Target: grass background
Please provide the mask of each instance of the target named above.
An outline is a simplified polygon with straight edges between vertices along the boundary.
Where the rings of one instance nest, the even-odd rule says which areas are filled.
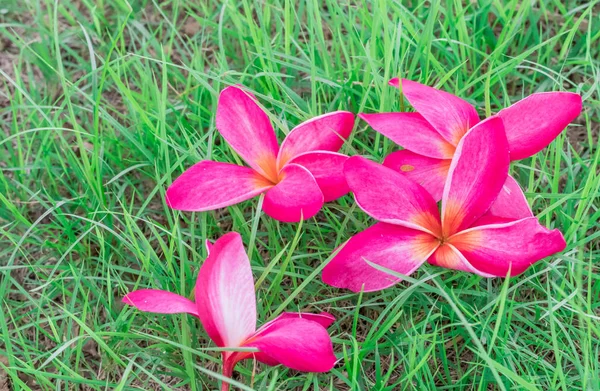
[[[191,295],[197,270],[206,255],[202,242],[233,230],[241,233],[250,255],[257,287],[259,319],[263,323],[284,310],[329,311],[339,319],[330,329],[339,363],[329,374],[313,375],[247,361],[237,366],[236,379],[249,389],[290,390],[455,390],[600,390],[600,229],[599,108],[600,26],[598,1],[395,1],[276,0],[272,1],[96,0],[0,0],[0,351],[0,389],[144,390],[164,389],[205,390],[218,388],[219,356],[196,320],[187,315],[157,316],[123,308],[119,298],[133,289],[151,287]],[[254,92],[269,112],[280,141],[293,126],[313,116],[337,109],[373,112],[411,109],[386,81],[395,75],[410,78],[463,96],[476,106],[482,117],[537,91],[567,90],[581,93],[585,102],[581,116],[544,151],[511,167],[542,224],[562,230],[569,244],[565,252],[540,262],[519,278],[491,280],[425,265],[407,281],[381,292],[358,295],[323,285],[319,273],[334,248],[373,222],[347,196],[326,206],[316,217],[302,224],[281,224],[257,212],[258,198],[214,213],[182,213],[169,210],[164,203],[165,190],[175,177],[201,158],[241,163],[214,129],[214,114],[219,90],[239,82]],[[380,161],[397,147],[360,121],[341,152],[365,155]]]

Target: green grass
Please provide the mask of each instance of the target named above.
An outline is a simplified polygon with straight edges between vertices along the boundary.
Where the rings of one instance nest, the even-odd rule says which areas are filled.
[[[206,255],[202,242],[233,230],[240,232],[251,257],[261,323],[285,310],[329,311],[339,319],[330,329],[339,363],[329,374],[306,374],[247,361],[237,366],[236,380],[254,389],[283,390],[489,390],[600,390],[600,150],[599,140],[600,26],[598,1],[541,0],[534,3],[513,0],[392,2],[384,0],[353,2],[329,0],[220,1],[72,0],[3,0],[0,5],[0,259],[0,380],[13,390],[216,389],[219,355],[196,320],[188,315],[157,316],[122,307],[120,297],[136,288],[153,287],[191,296],[197,270]],[[309,117],[338,109],[373,112],[410,109],[386,80],[397,75],[433,85],[467,98],[484,117],[536,91],[568,90],[583,94],[584,109],[580,117],[544,151],[511,167],[543,225],[562,230],[569,244],[565,252],[540,262],[518,278],[490,280],[426,265],[401,284],[381,292],[358,295],[323,285],[319,272],[334,248],[373,222],[347,196],[326,206],[315,218],[301,224],[281,224],[256,211],[258,199],[210,213],[178,213],[166,207],[163,194],[174,178],[201,158],[241,163],[214,129],[214,114],[219,90],[239,82],[254,91],[271,116],[280,141],[293,126]],[[365,155],[379,161],[398,147],[360,121],[341,152]]]

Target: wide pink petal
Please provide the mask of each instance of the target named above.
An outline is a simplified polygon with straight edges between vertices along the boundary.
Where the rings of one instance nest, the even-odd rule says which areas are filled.
[[[359,117],[364,120],[374,129],[404,148],[418,154],[433,158],[442,159],[451,159],[455,150],[455,146],[446,141],[429,123],[420,113],[378,113],[376,114],[359,114]]]
[[[327,312],[323,312],[316,314],[312,313],[298,312],[282,312],[279,316],[263,325],[257,330],[255,335],[259,335],[264,332],[272,325],[282,320],[287,319],[296,319],[300,318],[316,322],[325,328],[328,328],[335,321],[335,317]]]
[[[265,191],[274,185],[252,169],[232,164],[208,161],[201,161],[187,170],[173,182],[166,192],[166,202],[168,206],[174,209],[188,211],[203,211],[212,210],[236,204],[253,197]]]
[[[346,179],[359,207],[372,217],[380,221],[438,234],[440,230],[439,213],[436,203],[429,193],[422,187],[401,174],[393,170],[359,156],[354,156],[345,161],[345,173]]]
[[[349,188],[346,182],[343,169],[345,161],[348,159],[348,156],[335,152],[321,151],[311,152],[301,154],[292,159],[290,163],[298,164],[310,171],[319,186],[324,197],[324,202],[329,202],[341,197],[349,192]]]
[[[351,112],[338,111],[336,112],[328,113],[311,119],[298,125],[290,132],[282,143],[279,153],[278,160],[278,167],[281,168],[290,160],[294,157],[302,153],[314,151],[338,151],[346,139],[350,134],[354,125],[354,116]]]
[[[267,192],[263,204],[263,209],[266,214],[277,220],[284,222],[297,222],[303,219],[308,219],[315,215],[323,205],[324,199],[323,195],[315,179],[307,169],[297,164],[287,164],[282,170],[280,174],[282,178],[278,184]]]
[[[256,331],[256,308],[254,284],[249,260],[244,249],[240,235],[235,232],[231,232],[218,239],[211,247],[210,254],[200,269],[196,285],[195,296],[200,319],[207,333],[217,346],[224,347],[238,347]]]
[[[402,79],[402,93],[416,110],[419,113],[449,142],[453,145],[457,145],[461,138],[468,130],[479,122],[479,117],[476,110],[472,105],[460,98],[452,94],[406,79]],[[398,79],[389,80],[391,85],[398,87]]]
[[[447,236],[467,228],[486,212],[497,197],[505,182],[508,174],[509,162],[508,146],[501,119],[497,117],[492,117],[483,121],[470,130],[459,143],[450,167],[442,199],[442,223],[444,235]]]
[[[188,313],[197,317],[198,313],[196,304],[192,301],[184,297],[171,292],[153,289],[142,289],[128,293],[122,300],[123,303],[133,306],[141,311],[148,312],[165,314]]]
[[[562,130],[580,114],[582,107],[582,100],[580,95],[568,92],[547,92],[533,94],[507,108],[500,111],[497,115],[503,119],[509,146],[511,160],[517,160],[526,158],[540,151],[552,142]]]
[[[275,181],[277,177],[276,159],[279,148],[277,140],[268,116],[258,105],[253,97],[237,86],[231,86],[224,89],[219,97],[216,116],[216,126],[222,136],[229,144],[251,167],[270,180]]]
[[[506,180],[496,199],[492,204],[489,209],[478,221],[491,216],[503,218],[509,221],[517,220],[529,217],[533,217],[533,213],[521,188],[514,178],[509,175]]]
[[[566,245],[563,235],[556,229],[550,230],[539,224],[536,218],[531,217],[507,223],[475,227],[455,234],[448,240],[460,251],[473,267],[482,272],[501,277],[506,276],[509,270],[512,276],[522,273],[532,264],[548,256],[565,249]]]
[[[254,354],[257,359],[270,365],[281,364],[294,370],[310,372],[326,372],[332,369],[336,361],[330,336],[325,328],[317,322],[302,318],[283,318],[274,322],[267,328],[244,343],[244,347],[253,347],[258,348],[260,352]]]
[[[407,150],[401,150],[389,154],[384,160],[383,165],[399,172],[426,189],[432,196],[436,202],[441,200],[446,179],[450,167],[451,159],[435,159],[420,155]]]
[[[428,258],[438,245],[438,241],[431,235],[417,230],[395,225],[383,223],[378,223],[352,237],[328,264],[323,270],[322,277],[325,283],[340,288],[346,288],[356,292],[363,290],[368,292],[384,289],[397,283],[400,279],[373,267],[365,261],[368,261],[404,275],[410,275]]]
[[[483,277],[493,277],[493,275],[480,271],[473,266],[456,247],[449,243],[445,243],[444,245],[439,246],[432,256],[428,259],[428,263],[437,266],[449,269],[463,271],[477,274]]]

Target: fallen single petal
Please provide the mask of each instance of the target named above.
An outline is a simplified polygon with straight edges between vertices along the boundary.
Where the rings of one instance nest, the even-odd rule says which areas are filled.
[[[432,158],[441,159],[451,159],[455,150],[455,146],[446,141],[429,123],[421,114],[417,113],[394,113],[359,114],[359,117],[364,120],[375,130],[387,137],[400,146],[417,154]]]
[[[436,202],[441,201],[446,178],[450,167],[451,159],[435,159],[420,155],[407,150],[401,150],[389,154],[384,160],[383,165],[392,169],[402,174],[423,187],[429,192]]]
[[[475,227],[458,233],[448,240],[461,252],[474,268],[484,273],[488,273],[494,276],[502,277],[506,276],[510,268],[510,275],[514,276],[522,273],[530,266],[541,259],[565,249],[566,243],[562,234],[557,230],[550,230],[539,224],[536,218],[532,217],[507,223]]]
[[[569,92],[546,92],[533,94],[507,108],[503,109],[497,114],[503,121],[509,145],[511,160],[517,160],[526,158],[540,151],[551,143],[566,126],[580,114],[582,107],[582,100],[580,95]]]
[[[275,181],[277,177],[276,159],[279,148],[276,137],[268,116],[257,104],[254,97],[237,86],[230,86],[221,91],[218,102],[216,116],[216,127],[225,140],[251,167],[270,180]]]
[[[278,157],[278,167],[281,168],[290,160],[296,156],[303,153],[315,151],[328,151],[337,152],[341,147],[346,139],[350,134],[354,125],[354,116],[351,112],[337,111],[316,117],[304,122],[297,126],[290,132],[282,143]]]
[[[449,142],[453,145],[457,145],[461,138],[465,135],[468,130],[479,122],[479,118],[476,110],[472,105],[460,98],[452,94],[406,79],[402,79],[402,93],[416,110],[419,113]],[[398,87],[398,79],[392,79],[389,84]]]
[[[313,176],[323,194],[324,202],[329,202],[337,199],[347,194],[349,190],[344,174],[344,164],[348,156],[335,152],[319,151],[301,154],[292,159],[289,163],[294,163],[300,165],[308,170]]]
[[[363,290],[367,292],[384,289],[397,283],[400,279],[377,269],[368,264],[367,261],[376,264],[404,275],[410,275],[421,266],[438,246],[438,242],[432,235],[405,227],[383,223],[378,223],[352,237],[325,267],[322,273],[323,282],[339,288],[346,288],[356,292]]]
[[[153,289],[142,289],[128,293],[122,300],[123,303],[133,306],[141,311],[155,313],[166,314],[187,313],[199,317],[196,304],[192,301],[184,297],[174,293],[166,291]]]
[[[401,174],[393,170],[359,156],[352,156],[345,163],[345,174],[347,182],[356,199],[357,203],[361,209],[374,218],[380,221],[395,224],[436,234],[440,231],[439,213],[436,202],[425,189]]]
[[[218,239],[212,246],[208,257],[200,269],[196,285],[195,294],[199,317],[207,333],[217,346],[224,347],[237,347],[256,331],[256,302],[253,278],[249,260],[244,249],[240,235],[234,231]]]
[[[334,354],[331,340],[326,329],[317,322],[301,318],[283,318],[274,322],[259,335],[249,339],[243,347],[256,347],[261,351],[254,354],[257,359],[270,365],[280,364],[295,370],[309,372],[326,372],[332,369],[337,359]]]
[[[297,222],[303,219],[305,220],[311,218],[319,211],[323,204],[324,198],[322,193],[315,179],[307,169],[297,164],[287,164],[282,170],[280,174],[282,178],[278,184],[267,192],[263,204],[263,209],[266,214],[277,220],[284,222]]]
[[[508,146],[501,120],[497,117],[491,117],[481,122],[473,128],[463,137],[458,146],[450,167],[442,199],[442,224],[445,236],[449,236],[466,228],[472,224],[486,212],[497,197],[505,182],[508,174],[509,162]]]
[[[187,170],[173,182],[166,192],[166,202],[168,206],[174,209],[188,211],[207,211],[233,205],[256,196],[274,186],[272,182],[268,181],[252,169],[232,164],[208,161],[201,161]]]

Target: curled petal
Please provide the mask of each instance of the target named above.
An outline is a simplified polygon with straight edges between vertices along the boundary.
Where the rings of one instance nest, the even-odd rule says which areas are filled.
[[[393,169],[409,178],[423,187],[429,192],[436,202],[441,200],[446,179],[450,166],[451,160],[447,159],[435,159],[420,155],[407,150],[401,150],[389,154],[384,160],[383,165]]]
[[[335,321],[335,317],[327,312],[323,312],[316,314],[311,313],[295,312],[284,312],[274,319],[266,323],[258,329],[255,335],[259,335],[266,331],[270,326],[281,320],[286,319],[304,319],[316,322],[325,328],[328,328]]]
[[[346,181],[343,170],[345,161],[349,158],[347,156],[336,152],[319,151],[301,154],[292,159],[289,163],[294,163],[302,166],[308,170],[314,177],[324,197],[324,202],[330,202],[345,195],[350,191]]]
[[[567,92],[546,92],[533,94],[509,107],[502,110],[497,114],[503,120],[509,145],[511,160],[517,160],[526,158],[540,151],[552,142],[562,130],[580,114],[582,107],[582,100],[579,94]]]
[[[188,313],[198,317],[197,305],[192,301],[182,296],[167,291],[152,289],[142,289],[128,293],[122,300],[123,303],[133,306],[141,311],[148,312],[165,314]]]
[[[315,151],[338,151],[352,131],[354,124],[354,116],[351,112],[338,111],[319,116],[302,123],[296,127],[290,132],[282,143],[278,158],[278,167],[281,168],[290,160],[296,156],[303,153]]]
[[[277,175],[276,159],[279,148],[277,140],[268,116],[257,104],[254,97],[237,86],[224,88],[219,97],[216,116],[216,126],[222,136],[237,153],[253,168],[259,173],[272,181],[276,181]]]
[[[200,269],[196,285],[195,294],[199,317],[207,333],[217,346],[224,347],[238,347],[256,331],[256,307],[254,285],[250,263],[244,249],[240,235],[234,231],[218,239],[212,246],[208,257]]]
[[[442,199],[442,224],[445,237],[458,232],[468,227],[486,212],[497,197],[505,182],[508,174],[509,158],[507,142],[501,120],[497,117],[491,117],[480,123],[469,131],[460,142],[451,163]]]
[[[323,271],[322,278],[325,283],[340,288],[346,288],[356,292],[363,290],[368,292],[384,289],[397,283],[400,279],[371,266],[366,261],[379,265],[404,275],[410,275],[425,261],[438,246],[438,241],[430,234],[404,227],[383,223],[378,223],[354,236],[353,236],[327,265]]]
[[[364,120],[375,130],[387,137],[400,146],[417,154],[438,159],[451,159],[455,150],[455,146],[446,141],[419,113],[380,113],[376,114],[359,114],[359,117]]]
[[[278,184],[267,192],[263,204],[263,209],[266,214],[277,220],[284,222],[297,222],[303,219],[305,220],[311,218],[319,211],[323,204],[324,197],[315,179],[307,169],[297,164],[287,164],[282,170],[280,174],[282,178]]]
[[[452,94],[406,79],[402,79],[402,93],[416,110],[419,113],[449,142],[453,145],[457,145],[461,138],[468,130],[479,122],[479,118],[477,112],[474,107],[462,99]],[[398,87],[398,79],[389,80],[391,85]]]
[[[520,274],[526,270],[532,264],[548,256],[565,249],[566,245],[564,238],[558,230],[550,230],[539,224],[536,218],[531,217],[502,224],[487,225],[476,227],[460,232],[448,239],[469,261],[472,266],[481,272],[500,277],[506,276],[509,270],[512,276]]]
[[[254,354],[257,359],[269,365],[281,364],[295,370],[309,372],[326,372],[332,369],[336,361],[331,340],[325,328],[317,322],[302,318],[284,317],[272,322],[270,326],[244,343],[244,347],[253,347],[258,348],[260,352]]]
[[[357,204],[368,214],[379,221],[400,225],[436,234],[440,232],[439,214],[437,206],[430,194],[422,187],[404,176],[393,170],[359,156],[354,156],[349,158],[345,164],[345,173],[348,184],[356,199]]]
[[[256,196],[270,188],[275,186],[252,169],[232,164],[208,161],[201,161],[187,170],[173,182],[166,192],[166,202],[168,206],[176,210],[193,211],[208,211],[236,204]]]

